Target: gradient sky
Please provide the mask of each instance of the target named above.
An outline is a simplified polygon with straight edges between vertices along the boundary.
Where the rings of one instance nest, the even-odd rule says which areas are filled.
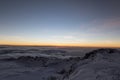
[[[120,47],[120,0],[0,0],[0,44],[24,45],[61,45],[80,46],[91,46],[116,47]]]

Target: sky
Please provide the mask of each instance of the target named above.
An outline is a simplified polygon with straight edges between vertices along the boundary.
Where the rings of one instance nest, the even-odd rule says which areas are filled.
[[[3,45],[46,45],[65,46],[80,46],[109,47],[120,47],[120,0],[0,0],[0,44]]]

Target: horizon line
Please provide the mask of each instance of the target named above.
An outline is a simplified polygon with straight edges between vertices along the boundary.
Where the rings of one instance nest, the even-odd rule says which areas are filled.
[[[115,47],[109,46],[78,46],[72,45],[74,46],[70,45],[72,46],[68,45],[64,45],[66,46],[60,45],[25,45],[13,44],[0,44],[0,46],[14,46],[18,47],[16,46],[21,47],[78,47],[91,48],[120,48],[120,47],[116,47],[114,46]]]

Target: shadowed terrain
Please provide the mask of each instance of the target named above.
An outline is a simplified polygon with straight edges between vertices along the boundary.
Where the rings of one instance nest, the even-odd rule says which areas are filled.
[[[120,53],[119,49],[110,49],[106,48],[100,49],[94,49],[90,50],[87,52],[82,56],[78,56],[66,55],[71,51],[64,49],[55,48],[39,49],[31,49],[26,48],[28,49],[17,48],[19,49],[13,48],[9,48],[7,47],[6,49],[2,47],[0,50],[0,80],[120,80],[120,61],[119,63],[120,57]]]

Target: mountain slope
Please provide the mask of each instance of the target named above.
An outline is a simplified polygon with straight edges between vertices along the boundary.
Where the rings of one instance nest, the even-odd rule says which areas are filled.
[[[44,54],[30,53],[18,53],[17,49],[15,52],[16,53],[11,53],[7,52],[7,54],[1,54],[0,57],[0,80],[120,80],[120,51],[116,49],[98,49],[91,52],[85,54],[85,56],[81,57],[77,57],[61,55],[55,55],[50,53],[55,52],[57,51],[50,50],[46,52],[45,50]],[[62,53],[62,52],[64,53],[63,51],[59,51]],[[57,52],[59,53],[58,50]]]
[[[98,49],[100,50],[95,50],[91,52],[86,54],[83,58],[83,61],[81,61],[77,64],[77,68],[76,69],[69,77],[70,78],[65,80],[120,80],[120,51],[119,51],[115,49]]]

